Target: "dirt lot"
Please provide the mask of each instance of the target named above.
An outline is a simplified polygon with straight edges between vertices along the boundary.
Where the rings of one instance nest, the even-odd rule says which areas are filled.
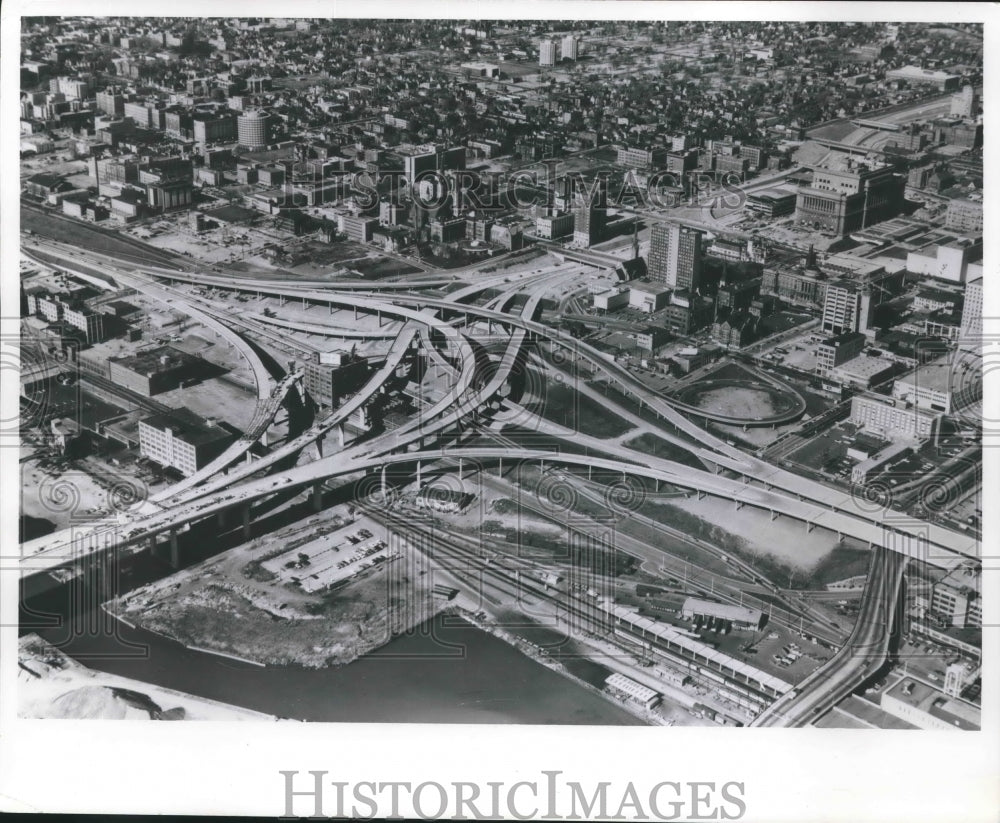
[[[398,545],[400,558],[364,570],[330,593],[310,595],[291,584],[283,584],[260,563],[287,550],[299,540],[305,543],[345,522],[347,513],[328,510],[294,526],[244,545],[129,594],[117,603],[122,616],[144,628],[154,630],[188,644],[268,664],[318,667],[348,663],[431,616],[444,604],[431,596],[433,574],[424,556],[407,545]],[[384,537],[384,530],[367,521],[368,528]]]

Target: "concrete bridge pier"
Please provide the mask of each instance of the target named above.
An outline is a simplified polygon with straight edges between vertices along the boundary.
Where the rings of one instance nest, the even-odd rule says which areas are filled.
[[[171,568],[176,569],[180,568],[181,554],[178,539],[177,531],[171,528],[169,535],[169,561]]]
[[[458,474],[460,482],[462,482],[464,478],[463,463],[463,458],[459,457],[458,462]]]
[[[245,504],[241,507],[242,523],[242,531],[244,539],[249,539],[251,536],[251,529],[250,506],[249,504]]]
[[[774,509],[770,509],[769,511],[770,519],[772,522],[777,519],[779,515],[778,514]]]
[[[346,442],[346,437],[345,428],[343,424],[339,424],[336,428],[337,438],[338,445],[340,449],[344,449]]]
[[[268,428],[265,428],[262,433],[258,441],[263,447],[267,448],[269,445]]]
[[[422,487],[422,462],[418,460],[416,464],[416,484],[418,492]]]
[[[322,482],[317,482],[312,486],[311,495],[311,501],[314,512],[321,512],[323,509],[323,486]]]
[[[699,501],[708,495],[705,494],[707,493],[702,490],[697,490],[697,498]]]
[[[220,528],[224,528],[226,526],[227,518],[227,509],[220,509],[217,514],[217,523]]]
[[[253,462],[253,457],[252,452],[248,450],[245,454],[245,464],[248,465]]]
[[[744,501],[739,500],[734,498],[734,507],[736,511],[740,511],[745,505]]]
[[[811,521],[806,521],[805,526],[806,524],[806,528],[807,534],[812,532],[813,531],[815,527],[815,523]]]
[[[384,464],[380,470],[380,480],[381,494],[384,502],[387,498],[387,468]]]

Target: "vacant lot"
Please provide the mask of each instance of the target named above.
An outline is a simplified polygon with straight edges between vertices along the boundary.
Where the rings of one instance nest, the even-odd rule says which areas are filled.
[[[577,392],[573,388],[550,380],[544,387],[544,397],[534,400],[528,405],[529,409],[551,421],[582,433],[602,438],[612,438],[624,434],[632,428],[630,424],[595,401]]]

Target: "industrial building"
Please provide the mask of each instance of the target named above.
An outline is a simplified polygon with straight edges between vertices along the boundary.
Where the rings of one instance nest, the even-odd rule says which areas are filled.
[[[758,610],[752,608],[689,597],[685,600],[681,610],[681,616],[686,620],[701,620],[710,627],[723,624],[730,624],[735,629],[756,631],[763,627],[764,621],[764,614]]]
[[[605,680],[605,686],[613,692],[618,692],[642,705],[647,709],[653,709],[659,702],[661,697],[659,693],[620,673],[614,673]]]
[[[313,360],[305,362],[303,383],[307,393],[319,405],[330,408],[337,408],[344,396],[357,390],[367,378],[369,370],[367,360],[345,351],[315,353]]]
[[[205,420],[184,407],[167,413],[157,414],[139,421],[140,455],[166,468],[173,468],[185,476],[190,476],[224,451],[235,439],[235,435],[212,420]]]
[[[108,362],[108,374],[111,381],[123,387],[148,397],[177,388],[189,382],[197,382],[215,367],[195,355],[191,355],[169,346],[159,346],[135,354],[122,357],[110,358]]]

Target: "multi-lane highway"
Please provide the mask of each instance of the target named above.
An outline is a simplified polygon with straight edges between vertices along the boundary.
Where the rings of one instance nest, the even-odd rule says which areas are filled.
[[[794,691],[783,696],[756,718],[752,725],[767,727],[789,727],[810,725],[841,700],[859,688],[879,670],[888,657],[901,589],[908,560],[904,557],[879,547],[874,550],[861,606],[854,629],[846,644],[823,666],[802,681]]]

